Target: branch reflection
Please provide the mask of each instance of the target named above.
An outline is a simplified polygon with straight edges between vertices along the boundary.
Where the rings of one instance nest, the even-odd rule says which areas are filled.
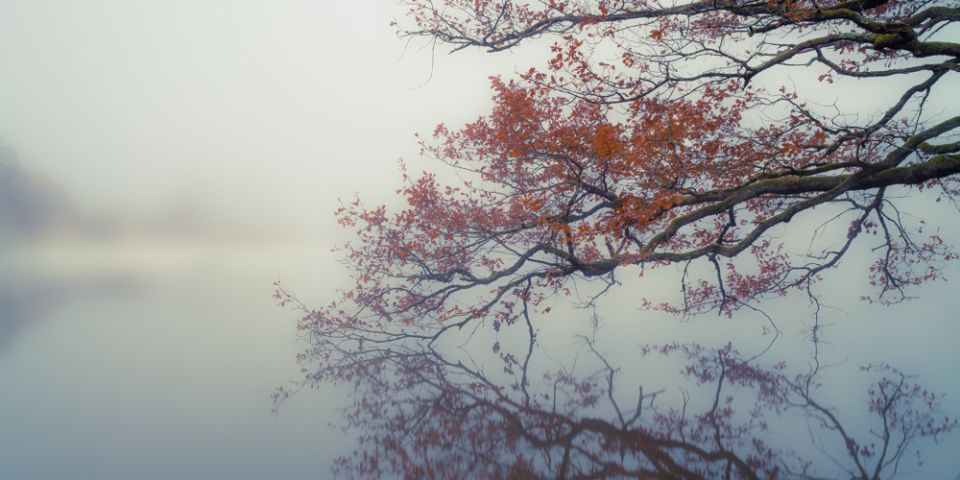
[[[311,330],[312,349],[300,357],[309,375],[298,387],[316,386],[325,382],[346,382],[355,387],[352,405],[345,411],[345,427],[358,435],[355,453],[339,460],[334,469],[338,477],[469,478],[634,478],[693,479],[843,478],[874,479],[897,477],[903,461],[913,461],[923,439],[935,441],[958,424],[940,412],[939,396],[916,384],[911,377],[884,363],[863,366],[858,377],[844,383],[866,385],[864,415],[845,417],[833,404],[846,398],[831,398],[817,353],[800,372],[766,355],[747,357],[729,345],[714,348],[694,343],[640,346],[631,356],[631,365],[613,365],[595,340],[581,337],[579,352],[563,363],[539,354],[535,336],[513,353],[495,343],[492,354],[446,345],[442,338],[335,328]],[[280,388],[275,399],[281,404],[293,391]],[[664,363],[676,369],[671,380],[662,373]],[[650,384],[636,385],[637,378],[651,377],[650,372],[657,372]]]

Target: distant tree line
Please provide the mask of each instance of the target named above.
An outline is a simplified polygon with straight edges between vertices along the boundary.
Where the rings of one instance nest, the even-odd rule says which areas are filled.
[[[23,168],[15,151],[7,146],[0,145],[0,238],[7,238],[36,235],[48,230],[66,216],[67,202],[65,195],[53,182],[41,175]]]

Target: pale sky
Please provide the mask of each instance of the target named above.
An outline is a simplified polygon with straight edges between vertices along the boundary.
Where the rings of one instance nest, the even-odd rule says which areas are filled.
[[[37,303],[51,309],[34,327],[13,329],[13,341],[0,342],[0,475],[11,472],[29,478],[262,478],[280,468],[290,475],[324,478],[334,450],[346,448],[343,439],[324,430],[336,401],[322,392],[304,396],[277,419],[268,415],[271,388],[296,377],[294,315],[273,307],[270,283],[279,277],[314,304],[323,304],[349,281],[327,250],[347,237],[332,218],[338,200],[359,192],[368,203],[391,202],[401,179],[396,161],[403,156],[414,172],[438,165],[418,158],[415,133],[429,134],[440,121],[456,126],[489,110],[489,75],[524,70],[540,57],[536,48],[490,55],[475,50],[449,55],[442,45],[433,54],[421,40],[405,46],[388,23],[404,14],[394,0],[0,0],[0,142],[17,150],[22,165],[46,173],[86,210],[152,212],[182,201],[204,203],[254,225],[275,225],[276,219],[322,237],[301,251],[193,252],[176,261],[154,261],[167,269],[177,261],[188,265],[175,273],[162,271],[138,294],[77,293],[61,305],[40,294]],[[953,370],[960,360],[955,346],[957,299],[945,282],[915,292],[925,300],[889,308],[859,304],[846,288],[863,283],[863,257],[852,256],[849,266],[824,286],[825,298],[845,311],[830,311],[832,359],[853,370],[861,360],[888,360],[952,395],[946,405],[956,415],[960,385]],[[628,364],[636,344],[670,338],[674,330],[637,324],[636,293],[629,282],[604,300],[605,326],[613,356]],[[801,342],[810,314],[802,297],[770,303],[792,341]],[[754,332],[763,321],[746,315],[730,322],[711,316],[692,326],[703,336],[721,337],[732,329]],[[941,204],[932,216],[946,220],[945,238],[960,240],[953,211]],[[851,89],[842,100],[856,107],[870,104],[870,91]],[[943,448],[933,455],[934,466],[951,464]],[[940,91],[934,105],[958,99]],[[0,271],[0,283],[21,281]],[[953,264],[947,274],[960,280],[960,270]],[[658,325],[675,325],[674,319],[658,317]],[[559,338],[569,331],[551,327]]]
[[[250,1],[222,0],[193,1],[95,0],[79,2],[44,0],[3,0],[0,9],[0,139],[18,151],[22,164],[44,171],[63,184],[77,202],[94,209],[159,208],[177,195],[209,196],[213,201],[263,214],[287,216],[299,223],[330,225],[328,214],[336,207],[336,199],[363,190],[368,198],[392,193],[399,182],[396,159],[415,160],[417,148],[413,133],[430,133],[437,121],[464,121],[484,111],[489,99],[488,76],[497,72],[511,73],[518,62],[512,54],[492,56],[472,51],[449,57],[441,48],[431,76],[431,49],[421,41],[405,47],[388,23],[404,14],[391,0],[324,2],[312,0]]]
[[[325,302],[350,280],[328,249],[346,237],[332,215],[338,200],[360,192],[371,202],[390,201],[401,179],[396,160],[403,156],[417,167],[415,132],[430,133],[438,121],[464,121],[482,113],[489,100],[488,74],[514,71],[514,56],[440,55],[432,69],[430,49],[419,43],[405,47],[388,23],[402,13],[392,1],[239,0],[1,0],[0,5],[0,141],[16,150],[24,167],[46,173],[84,211],[150,213],[183,203],[238,218],[252,226],[275,226],[277,217],[320,238],[296,247],[232,247],[224,244],[163,246],[60,244],[28,252],[0,251],[0,417],[0,479],[68,479],[267,478],[279,470],[289,477],[325,478],[334,456],[350,452],[343,433],[329,427],[344,396],[332,387],[289,403],[277,417],[270,414],[272,389],[302,376],[294,357],[303,347],[294,328],[298,314],[275,307],[271,283],[279,278],[310,302]]]

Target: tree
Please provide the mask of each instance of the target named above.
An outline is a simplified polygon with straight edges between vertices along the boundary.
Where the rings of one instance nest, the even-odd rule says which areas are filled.
[[[665,266],[680,267],[682,298],[674,302],[640,299],[641,305],[683,315],[715,311],[730,315],[764,297],[801,291],[816,301],[815,284],[852,251],[874,256],[867,273],[868,301],[897,302],[909,297],[909,288],[941,277],[940,268],[956,255],[925,220],[901,211],[908,202],[956,200],[960,190],[960,113],[947,95],[960,67],[960,45],[951,36],[960,20],[960,2],[953,0],[617,0],[404,0],[410,20],[398,23],[401,35],[460,50],[546,49],[545,62],[508,79],[492,77],[493,110],[460,128],[440,124],[429,138],[420,138],[422,155],[440,160],[455,177],[430,173],[410,175],[404,166],[400,195],[408,204],[397,212],[355,200],[338,210],[340,224],[356,230],[357,240],[341,249],[356,283],[322,310],[309,309],[278,287],[279,303],[293,302],[306,311],[300,326],[313,346],[301,359],[309,365],[303,386],[326,380],[354,381],[369,387],[351,421],[364,428],[363,411],[374,425],[389,425],[392,417],[377,417],[378,399],[396,398],[392,380],[438,392],[423,403],[442,422],[438,408],[462,390],[423,358],[444,359],[442,339],[469,326],[527,323],[531,341],[523,372],[536,343],[531,317],[550,313],[549,298],[570,293],[573,283],[585,278],[597,285],[589,304],[627,275],[659,274]],[[813,374],[793,377],[720,355],[712,368],[731,368],[756,381],[759,405],[798,406],[843,439],[852,475],[869,479],[895,468],[890,456],[858,445],[810,394]],[[453,403],[451,408],[495,412],[494,422],[517,425],[532,419],[571,426],[578,423],[498,399],[477,401],[480,390],[496,396],[506,390],[474,377],[469,406]],[[776,477],[767,467],[785,469],[785,462],[747,462],[757,449],[716,463],[741,478]],[[906,378],[892,370],[893,378],[880,382],[881,419]],[[403,464],[401,439],[376,435],[378,452]],[[704,437],[696,448],[733,453],[721,441]],[[694,455],[676,463],[694,469],[711,462]],[[857,105],[843,97],[870,91],[870,103]],[[434,428],[427,437],[447,441],[454,432]],[[517,462],[522,474],[548,465]],[[419,460],[440,461],[428,444]],[[525,393],[530,381],[525,374],[512,388]],[[900,443],[887,436],[883,443],[901,454]],[[462,369],[463,363],[447,361],[437,369]],[[640,456],[674,455],[658,447]],[[626,450],[634,443],[604,439]],[[516,357],[503,353],[504,362],[517,367]],[[526,435],[530,444],[545,444],[543,438]]]
[[[14,238],[40,234],[68,216],[70,210],[66,196],[59,186],[43,175],[24,169],[19,163],[16,152],[7,146],[0,145],[0,242]]]
[[[759,297],[809,288],[854,247],[878,253],[867,275],[876,290],[870,300],[900,301],[907,287],[938,278],[941,262],[955,258],[950,248],[922,222],[907,222],[899,209],[903,194],[930,189],[955,202],[960,164],[957,111],[932,109],[927,99],[940,93],[959,68],[960,44],[937,37],[960,19],[957,1],[702,1],[674,4],[642,0],[614,1],[406,0],[414,26],[400,32],[462,49],[476,47],[495,52],[548,41],[551,54],[544,69],[533,68],[512,80],[492,79],[494,110],[457,130],[439,124],[432,139],[421,139],[423,155],[434,156],[459,174],[460,183],[442,184],[434,173],[405,177],[401,194],[409,205],[395,214],[354,201],[338,211],[340,223],[356,229],[360,242],[346,247],[347,264],[355,271],[356,286],[322,316],[323,322],[377,325],[460,326],[483,316],[510,323],[519,317],[519,305],[564,289],[570,279],[587,277],[613,284],[624,269],[644,272],[676,263],[690,268],[683,280],[683,302],[652,305],[679,313],[732,311]],[[877,89],[869,112],[843,111],[840,104],[819,105],[805,99],[803,89],[785,83],[787,74],[814,77],[817,90],[837,95],[855,89]],[[788,223],[827,219],[823,225],[788,230],[821,239],[797,254],[778,240]]]

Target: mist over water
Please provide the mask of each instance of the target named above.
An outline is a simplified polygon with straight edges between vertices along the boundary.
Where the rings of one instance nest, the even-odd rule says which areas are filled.
[[[0,397],[0,478],[23,479],[74,478],[91,479],[266,478],[278,469],[293,475],[314,477],[345,451],[341,433],[328,425],[347,395],[335,386],[306,396],[313,400],[287,404],[283,415],[272,415],[270,395],[274,388],[302,375],[293,359],[303,347],[293,326],[297,314],[275,307],[272,282],[281,278],[308,291],[333,290],[341,269],[328,254],[327,239],[290,229],[268,228],[272,220],[264,215],[250,223],[226,221],[214,203],[174,198],[178,205],[157,213],[118,209],[111,212],[81,207],[71,202],[37,213],[43,204],[26,194],[6,205],[0,261],[0,380],[5,386]]]
[[[337,428],[352,391],[347,384],[302,391],[274,414],[270,396],[276,387],[303,378],[295,356],[306,348],[294,326],[301,313],[278,307],[271,294],[277,279],[310,306],[323,306],[351,281],[331,248],[350,239],[331,216],[341,198],[349,201],[357,191],[369,203],[392,202],[400,179],[396,159],[403,157],[412,173],[435,166],[419,156],[414,132],[429,133],[437,122],[463,123],[489,106],[488,75],[523,69],[535,61],[510,52],[496,57],[465,53],[434,60],[428,47],[400,43],[388,23],[404,13],[394,2],[244,1],[6,0],[0,4],[0,393],[0,479],[327,478],[333,460],[354,450],[352,435]],[[863,268],[853,256],[851,266],[823,285],[825,303],[842,307],[823,312],[831,340],[824,355],[832,365],[828,395],[852,419],[862,413],[862,386],[843,382],[861,363],[890,362],[942,394],[947,415],[960,414],[958,301],[949,282],[923,287],[919,301],[888,307],[855,303]],[[543,346],[535,358],[552,367],[572,364],[585,349],[577,333],[606,342],[602,350],[635,390],[638,379],[676,388],[675,368],[638,367],[637,345],[697,340],[721,346],[734,331],[745,354],[762,350],[767,343],[762,315],[681,320],[636,309],[637,291],[668,291],[667,286],[630,282],[609,294],[599,312],[571,309],[569,316],[538,325]],[[811,306],[802,298],[771,301],[769,311],[786,334],[777,354],[799,366],[807,362]],[[925,470],[909,466],[902,478],[953,478],[959,471],[956,433],[939,444],[924,444]],[[515,328],[503,333],[503,346],[522,348],[526,333]],[[960,229],[944,227],[943,238],[960,243]],[[932,215],[949,223],[949,205]],[[947,278],[960,278],[960,270],[951,265]]]
[[[348,280],[330,249],[347,238],[331,217],[339,201],[363,190],[371,202],[389,199],[399,181],[397,158],[416,156],[415,132],[428,132],[446,111],[449,119],[479,111],[486,102],[491,62],[473,60],[435,68],[430,86],[420,88],[431,75],[430,54],[405,53],[388,24],[403,12],[391,1],[357,2],[114,1],[73,2],[14,0],[0,4],[0,304],[0,479],[27,479],[324,478],[334,458],[352,450],[344,432],[330,426],[346,403],[347,389],[330,386],[286,403],[279,414],[271,414],[273,389],[303,376],[295,356],[305,348],[294,327],[301,314],[276,307],[272,282],[280,280],[310,304],[322,304]]]
[[[291,360],[299,349],[293,330],[271,301],[269,280],[280,270],[317,258],[300,252],[273,254],[263,248],[235,248],[223,253],[223,245],[172,245],[100,246],[125,250],[125,264],[105,265],[103,252],[75,246],[51,259],[61,266],[75,260],[69,271],[38,267],[33,274],[20,272],[7,295],[16,301],[4,314],[4,344],[0,350],[0,376],[6,388],[0,399],[4,428],[0,440],[0,475],[4,478],[263,478],[278,468],[308,477],[323,469],[343,446],[323,416],[330,416],[344,396],[334,388],[312,395],[312,401],[290,405],[289,414],[271,416],[269,393],[276,386],[300,375]],[[256,260],[266,255],[273,258],[270,267]],[[81,264],[100,255],[95,265]]]

